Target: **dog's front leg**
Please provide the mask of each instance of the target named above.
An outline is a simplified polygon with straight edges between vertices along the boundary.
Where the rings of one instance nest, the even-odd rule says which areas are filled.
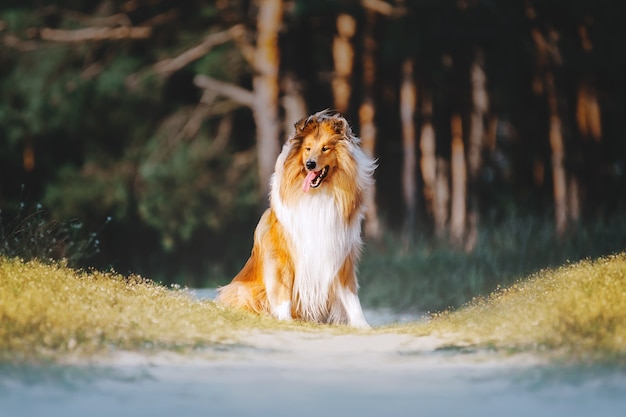
[[[271,314],[280,320],[290,320],[293,318],[292,311],[292,299],[293,273],[286,267],[281,267],[271,260],[266,260],[264,267],[264,281]]]
[[[352,327],[363,328],[370,328],[363,313],[359,298],[357,294],[358,288],[357,280],[354,268],[354,261],[358,255],[354,254],[347,258],[337,277],[336,284],[334,291],[335,297],[335,301],[331,307],[331,322],[346,323]]]
[[[353,327],[362,328],[370,328],[370,327],[366,320],[357,294],[348,288],[341,288],[339,292],[339,297],[346,313],[348,324]]]

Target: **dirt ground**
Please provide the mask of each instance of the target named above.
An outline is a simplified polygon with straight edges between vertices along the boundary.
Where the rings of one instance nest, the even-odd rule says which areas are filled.
[[[73,416],[289,416],[534,416],[622,416],[626,406],[626,375],[618,371],[592,366],[550,364],[532,355],[505,355],[498,353],[442,349],[441,342],[434,338],[398,334],[338,335],[327,333],[284,332],[269,334],[251,332],[239,344],[184,354],[170,352],[153,354],[118,352],[88,363],[57,365],[0,365],[0,417]]]

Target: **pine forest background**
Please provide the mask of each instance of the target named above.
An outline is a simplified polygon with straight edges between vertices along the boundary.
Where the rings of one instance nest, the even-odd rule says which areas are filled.
[[[402,304],[430,308],[459,303],[525,273],[560,262],[626,249],[626,60],[624,6],[613,0],[360,0],[231,0],[198,0],[4,1],[0,4],[0,215],[5,249],[30,217],[44,215],[46,223],[70,221],[68,228],[88,230],[99,243],[97,253],[77,265],[137,273],[162,282],[198,286],[223,284],[239,270],[250,252],[253,230],[267,201],[267,183],[281,145],[298,118],[329,107],[344,113],[367,151],[378,159],[377,188],[364,228],[367,244],[361,272],[361,285],[371,303],[395,297]],[[72,239],[56,232],[48,256],[64,258]],[[438,300],[419,299],[419,292],[439,292]],[[453,286],[459,290],[456,299],[443,297]],[[386,283],[396,280],[395,296]]]

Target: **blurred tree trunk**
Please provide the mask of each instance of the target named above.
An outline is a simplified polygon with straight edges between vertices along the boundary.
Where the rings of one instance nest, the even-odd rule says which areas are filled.
[[[421,154],[420,165],[423,182],[424,205],[427,213],[435,217],[435,206],[434,202],[435,198],[435,186],[437,175],[436,144],[435,137],[435,132],[433,126],[433,108],[432,97],[429,91],[424,88],[421,95],[422,99],[421,107],[422,119],[422,125],[420,135],[420,148]]]
[[[252,92],[236,85],[217,80],[201,74],[194,76],[195,85],[206,90],[211,90],[251,108],[256,126],[257,157],[260,197],[262,202],[266,204],[269,191],[269,181],[280,149],[279,140],[281,129],[279,119],[279,59],[278,35],[282,21],[283,11],[282,0],[257,0],[258,13],[257,20],[256,48],[251,48],[241,41],[243,27],[238,25],[222,33],[210,35],[201,45],[192,49],[174,60],[168,60],[167,63],[180,61],[186,63],[201,56],[198,51],[205,53],[216,44],[229,39],[240,40],[240,47],[244,56],[249,57],[254,71]],[[290,99],[293,95],[296,88],[286,80],[285,86],[289,96],[287,100],[292,111]],[[298,108],[294,113],[298,115],[303,112]],[[287,117],[295,117],[291,112]]]
[[[482,155],[485,133],[485,120],[488,110],[489,101],[486,86],[486,76],[484,70],[484,59],[482,50],[478,50],[475,55],[475,59],[470,69],[470,75],[472,110],[470,116],[470,125],[468,139],[467,164],[468,176],[468,229],[465,244],[465,251],[472,251],[476,244],[478,235],[479,210],[478,203],[479,199],[477,194],[479,172],[482,164]]]
[[[301,92],[302,88],[300,83],[296,79],[294,73],[288,73],[283,77],[282,88],[284,94],[282,98],[282,107],[284,110],[284,131],[286,138],[294,131],[294,124],[308,114],[305,100]]]
[[[257,26],[257,40],[253,58],[254,76],[253,80],[254,98],[252,108],[257,130],[257,149],[260,190],[263,201],[267,199],[269,188],[269,180],[274,168],[275,161],[279,151],[279,140],[280,130],[278,116],[278,107],[279,85],[278,77],[279,71],[279,59],[278,34],[282,20],[283,9],[282,0],[257,0],[258,9]]]
[[[596,90],[591,76],[587,75],[580,83],[578,87],[576,117],[579,130],[584,139],[592,139],[593,141],[600,142],[602,137],[602,127],[601,112]],[[592,60],[593,45],[589,36],[586,24],[581,24],[578,29],[581,44],[581,48],[585,57]]]
[[[375,157],[376,139],[375,110],[374,90],[375,78],[375,57],[376,41],[373,32],[376,16],[375,12],[368,9],[366,12],[366,20],[363,32],[363,100],[359,110],[359,115],[362,145],[364,152],[371,157]],[[376,186],[374,186],[371,193],[369,193],[365,201],[367,209],[364,229],[366,237],[373,239],[379,239],[382,233],[376,202]]]
[[[465,236],[466,214],[466,206],[467,178],[465,156],[464,146],[462,134],[462,122],[460,114],[453,114],[451,121],[451,131],[452,135],[451,152],[451,203],[450,226],[450,237],[453,244],[458,246],[462,245]]]
[[[581,186],[584,190],[584,196],[589,201],[597,201],[601,199],[598,190],[602,188],[597,185],[604,183],[597,168],[602,165],[602,156],[603,152],[602,137],[603,132],[601,110],[595,85],[594,76],[588,68],[579,81],[576,102],[576,122],[581,142],[581,154],[578,155],[583,174],[581,181]],[[593,54],[593,46],[587,28],[590,21],[586,18],[586,22],[579,25],[578,32],[583,59],[584,67],[593,68],[591,64],[596,59]]]
[[[356,30],[356,22],[354,18],[347,14],[340,14],[337,18],[336,24],[337,32],[333,41],[333,57],[335,70],[332,82],[334,98],[334,106],[337,111],[344,114],[347,112],[351,95],[351,86],[350,81],[353,73],[354,53],[354,48],[352,44],[352,39]]]
[[[531,29],[531,36],[536,48],[536,73],[533,82],[533,89],[535,93],[545,95],[549,114],[549,138],[552,156],[551,157],[556,234],[562,238],[568,226],[568,207],[577,207],[579,202],[568,201],[568,177],[565,166],[565,159],[566,155],[563,134],[562,119],[559,112],[559,103],[553,68],[561,64],[561,57],[557,42],[560,35],[552,28],[548,29],[545,37],[538,27],[534,26]],[[533,7],[529,2],[527,14],[533,21],[536,17]],[[570,189],[577,190],[577,184],[570,183]],[[579,198],[576,192],[569,197]]]
[[[442,239],[446,236],[447,225],[449,214],[450,190],[450,176],[449,172],[450,168],[446,159],[441,156],[436,156],[436,173],[434,186],[433,214],[435,226],[435,234],[437,238]]]
[[[549,114],[549,136],[552,155],[551,161],[552,163],[553,187],[555,210],[555,221],[557,234],[562,237],[567,227],[567,176],[564,165],[565,155],[565,149],[562,128],[562,121],[558,111],[558,106],[553,71],[547,71],[544,75],[544,80],[548,104]]]
[[[577,95],[577,103],[576,116],[578,129],[582,137],[586,140],[590,139],[596,142],[600,142],[602,137],[602,130],[601,113],[596,91],[591,81],[582,80],[579,85]]]
[[[404,60],[402,69],[403,77],[400,89],[400,111],[402,127],[403,143],[403,167],[402,176],[403,194],[405,209],[405,215],[403,231],[403,243],[406,250],[411,245],[415,231],[417,200],[416,167],[416,144],[414,118],[415,114],[417,94],[415,83],[413,77],[413,63],[411,59]]]

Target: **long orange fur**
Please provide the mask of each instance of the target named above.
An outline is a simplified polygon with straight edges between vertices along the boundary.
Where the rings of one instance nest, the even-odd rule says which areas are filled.
[[[227,305],[245,308],[258,313],[267,313],[284,320],[297,319],[319,322],[348,324],[357,327],[368,327],[357,294],[356,264],[361,250],[361,225],[365,210],[364,201],[373,184],[372,174],[376,166],[374,160],[366,156],[360,147],[360,140],[353,134],[347,121],[339,115],[326,110],[312,115],[297,122],[292,136],[285,144],[276,162],[275,171],[271,179],[270,206],[261,217],[254,234],[254,243],[250,258],[231,283],[219,289],[217,301]],[[315,177],[325,174],[324,167],[329,167],[320,185]]]

